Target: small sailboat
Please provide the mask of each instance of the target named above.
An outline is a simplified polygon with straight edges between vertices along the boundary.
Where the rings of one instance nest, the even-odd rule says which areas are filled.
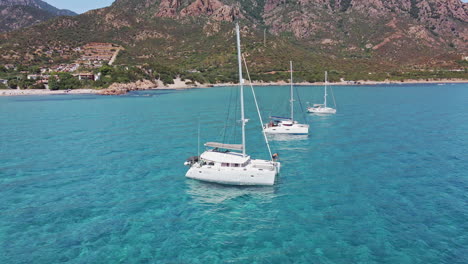
[[[274,157],[270,160],[253,159],[246,154],[245,127],[248,120],[244,116],[244,108],[243,85],[244,81],[242,75],[241,52],[239,27],[236,23],[237,45],[239,76],[240,98],[242,138],[242,144],[228,144],[212,142],[204,143],[208,149],[199,156],[189,158],[184,164],[190,167],[186,174],[186,177],[198,180],[223,184],[236,185],[274,185],[276,176],[280,170],[280,162],[276,161]]]
[[[309,106],[306,110],[310,113],[327,114],[334,114],[336,113],[336,109],[332,108],[327,106],[327,99],[328,93],[327,95],[328,78],[328,74],[329,73],[325,72],[325,76],[324,95],[324,104],[314,104],[313,106]],[[335,108],[336,106],[336,101],[335,103]]]
[[[294,99],[293,78],[292,61],[290,61],[291,84],[290,85],[290,110],[291,116],[287,117],[271,116],[270,119],[270,123],[264,124],[263,129],[265,133],[272,134],[286,134],[301,135],[305,135],[309,133],[309,124],[301,124],[294,120]]]

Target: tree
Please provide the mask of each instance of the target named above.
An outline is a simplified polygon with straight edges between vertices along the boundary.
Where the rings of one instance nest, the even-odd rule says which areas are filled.
[[[69,73],[60,73],[58,74],[59,78],[59,89],[62,90],[72,89],[76,89],[80,87],[80,81],[71,74]]]
[[[33,86],[35,82],[34,80],[31,80],[24,78],[18,81],[20,82],[18,84],[20,88],[24,89],[28,89],[32,86]]]
[[[42,71],[41,70],[39,66],[31,66],[29,69],[29,71],[30,73],[34,73],[38,74]]]
[[[50,76],[48,81],[49,85],[49,89],[52,90],[59,90],[59,84],[56,76],[55,75],[51,75],[53,76]]]
[[[32,89],[45,89],[45,85],[41,83],[36,83],[32,85],[31,88]]]
[[[22,65],[18,65],[17,67],[17,71],[19,72],[26,71],[28,70],[27,66]]]
[[[113,71],[113,68],[111,66],[107,65],[103,65],[100,69],[99,71],[100,71],[103,76],[111,75]]]
[[[8,80],[7,84],[9,88],[13,89],[17,89],[18,87],[18,80],[16,78],[12,78]]]

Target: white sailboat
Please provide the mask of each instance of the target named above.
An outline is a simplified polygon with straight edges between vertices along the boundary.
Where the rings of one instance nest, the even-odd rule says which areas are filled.
[[[329,73],[325,72],[325,76],[324,95],[324,104],[314,104],[313,106],[309,106],[306,110],[310,113],[327,114],[334,114],[336,113],[336,109],[332,108],[327,106],[327,99],[328,93],[327,95],[328,78],[328,74]],[[336,106],[336,101],[335,103],[335,108]]]
[[[246,154],[245,127],[248,120],[244,116],[243,79],[242,75],[241,52],[239,27],[236,23],[237,45],[238,59],[240,90],[240,98],[242,137],[242,144],[228,144],[212,142],[205,143],[205,147],[212,148],[204,152],[199,156],[189,158],[184,164],[190,167],[186,174],[186,177],[203,181],[234,185],[274,185],[276,176],[280,170],[280,162],[275,161],[272,156],[272,160],[267,160],[253,159]]]
[[[294,120],[294,99],[293,78],[292,61],[290,61],[290,72],[291,76],[290,91],[290,108],[291,117],[286,117],[270,116],[270,123],[264,124],[263,129],[265,133],[272,134],[286,134],[301,135],[305,135],[309,133],[309,124],[300,124]]]

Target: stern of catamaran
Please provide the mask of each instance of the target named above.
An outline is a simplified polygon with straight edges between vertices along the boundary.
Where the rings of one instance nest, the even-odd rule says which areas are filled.
[[[192,156],[188,158],[184,163],[185,166],[191,166],[199,161],[199,156]]]

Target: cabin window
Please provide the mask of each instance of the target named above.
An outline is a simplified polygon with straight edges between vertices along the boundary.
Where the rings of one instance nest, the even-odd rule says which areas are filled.
[[[222,163],[222,167],[229,167],[229,163]]]
[[[232,164],[234,168],[235,167],[239,167],[241,165],[239,164]]]
[[[209,162],[208,165],[214,166],[214,162]]]

